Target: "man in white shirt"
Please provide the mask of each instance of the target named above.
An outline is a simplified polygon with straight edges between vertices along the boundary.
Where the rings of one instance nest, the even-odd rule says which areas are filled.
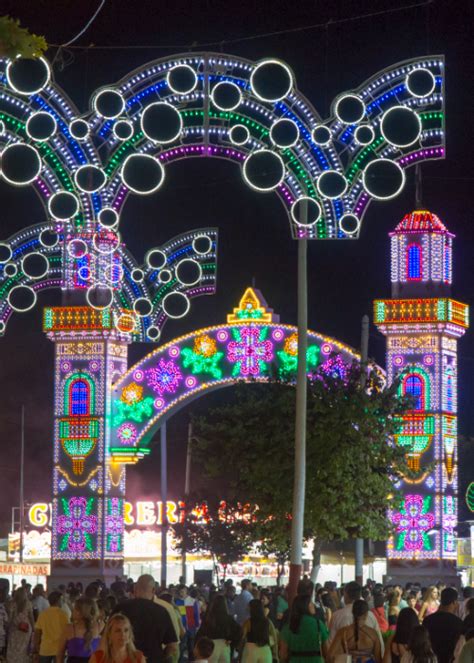
[[[357,582],[353,581],[346,584],[344,588],[344,607],[334,612],[331,622],[329,643],[333,640],[338,630],[353,623],[352,606],[353,602],[361,598],[361,587]],[[383,640],[378,623],[373,613],[369,611],[365,622],[367,626],[375,629],[380,639],[382,655],[384,651],[384,645]]]
[[[249,618],[249,604],[253,597],[252,593],[249,591],[251,586],[251,582],[249,579],[241,580],[241,593],[235,597],[234,602],[235,618],[237,622],[241,625]]]

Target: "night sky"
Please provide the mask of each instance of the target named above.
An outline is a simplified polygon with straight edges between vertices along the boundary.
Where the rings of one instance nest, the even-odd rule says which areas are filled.
[[[146,62],[190,50],[222,51],[256,60],[270,56],[281,58],[293,68],[299,89],[326,118],[332,98],[340,92],[354,88],[376,72],[399,61],[428,53],[446,55],[447,160],[423,164],[423,205],[438,215],[455,235],[453,297],[472,305],[474,288],[474,226],[472,208],[474,181],[471,152],[474,141],[472,106],[474,96],[473,3],[438,0],[417,6],[409,0],[310,1],[244,0],[235,3],[211,1],[107,0],[96,21],[75,45],[135,47],[109,50],[98,48],[64,49],[54,64],[54,77],[83,113],[95,88],[115,81]],[[167,322],[162,338],[164,342],[198,327],[222,322],[252,279],[284,322],[296,323],[296,243],[291,239],[286,215],[277,195],[254,193],[244,184],[237,165],[218,160],[197,159],[167,165],[167,184],[153,196],[129,196],[121,216],[121,233],[139,262],[150,248],[185,230],[208,225],[220,227],[217,295],[193,300],[191,312],[184,320]],[[3,454],[1,460],[0,536],[4,535],[12,505],[18,504],[21,404],[26,406],[26,500],[49,500],[52,456],[53,348],[41,331],[42,306],[60,304],[60,294],[53,291],[40,294],[37,309],[25,315],[14,314],[0,343],[0,425]],[[359,241],[314,241],[309,243],[309,327],[358,347],[361,316],[372,313],[372,299],[390,296],[388,232],[415,206],[414,171],[410,169],[404,194],[392,202],[371,204],[363,222]],[[67,42],[84,26],[99,4],[99,0],[72,2],[53,0],[3,0],[0,11],[20,19],[21,24],[55,44]],[[25,226],[45,220],[45,212],[32,188],[12,188],[0,181],[0,241]],[[190,412],[224,400],[229,392],[224,389],[181,410],[169,423],[170,495],[183,496],[186,427]],[[460,433],[474,436],[474,333],[469,331],[459,345],[459,389]],[[129,472],[129,497],[159,496],[159,455],[156,447],[151,456]],[[381,364],[384,360],[385,341],[372,325],[369,353]],[[130,363],[153,349],[151,345],[135,344],[130,350]],[[258,34],[294,30],[286,33],[249,39]],[[340,22],[367,13],[373,17]],[[52,47],[47,55],[51,61],[58,49]]]

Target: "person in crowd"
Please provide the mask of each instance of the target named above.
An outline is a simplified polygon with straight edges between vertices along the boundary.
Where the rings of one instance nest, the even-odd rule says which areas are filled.
[[[457,590],[451,587],[447,587],[441,591],[441,599],[439,609],[424,619],[423,624],[428,630],[433,649],[437,657],[438,663],[451,663],[457,642],[463,631],[463,621],[456,615],[457,611],[458,595]]]
[[[458,615],[463,621],[466,615],[467,604],[471,597],[474,596],[473,591],[473,587],[469,586],[465,586],[462,590],[462,598],[459,602],[458,611]]]
[[[387,611],[389,627],[393,629],[396,626],[398,617],[400,610],[400,604],[402,596],[401,589],[397,586],[393,588],[393,589],[388,598],[388,609]]]
[[[428,630],[424,625],[417,625],[414,629],[408,645],[408,649],[404,656],[404,663],[437,663],[437,658],[432,648]]]
[[[416,591],[412,590],[408,593],[407,597],[407,601],[408,607],[409,607],[414,611],[416,612],[417,616],[419,616],[418,603],[418,595]]]
[[[185,630],[185,637],[180,658],[182,659],[185,650],[187,650],[188,660],[192,660],[195,636],[200,624],[200,614],[199,603],[197,600],[197,594],[196,590],[191,590],[194,595],[188,594],[188,588],[184,585],[178,585],[178,594],[175,599],[175,603],[180,613],[183,626]]]
[[[38,663],[55,663],[56,657],[59,653],[60,645],[62,636],[68,622],[67,616],[60,606],[62,596],[59,591],[52,591],[48,597],[48,608],[41,611],[36,621],[34,629],[33,652]]]
[[[236,650],[240,643],[242,635],[242,627],[227,613],[227,606],[225,597],[221,594],[216,594],[213,598],[205,615],[202,623],[196,635],[196,639],[204,637],[210,638],[214,644],[214,649],[212,654],[209,659],[209,663],[230,663],[231,659],[231,648]]]
[[[283,625],[283,618],[289,607],[288,602],[288,597],[286,589],[278,588],[278,592],[276,594],[276,600],[275,605],[277,626],[280,630]]]
[[[251,592],[252,585],[250,580],[244,579],[241,583],[241,592],[235,597],[234,604],[235,610],[236,620],[241,626],[248,619],[249,615],[249,610],[248,605],[253,598],[253,594]]]
[[[31,601],[33,609],[34,618],[36,620],[41,612],[49,608],[49,603],[45,595],[44,585],[38,583],[34,588],[32,594],[32,599]]]
[[[375,617],[379,626],[381,633],[386,633],[389,629],[389,625],[384,606],[385,602],[385,598],[383,592],[376,592],[373,596],[374,607],[370,610]]]
[[[67,663],[86,663],[99,644],[100,640],[100,633],[97,620],[98,616],[97,606],[95,601],[86,597],[82,597],[77,599],[73,607],[71,623],[66,624],[64,628],[59,642],[56,663],[64,663],[66,655],[67,657]]]
[[[438,610],[440,604],[438,599],[439,595],[436,585],[430,585],[426,590],[423,597],[423,602],[420,610],[419,617],[421,623],[424,618],[434,613]]]
[[[459,653],[456,663],[474,663],[474,629],[470,629],[465,635],[465,641],[462,648]]]
[[[317,607],[321,610],[321,614],[324,615],[324,622],[328,627],[330,623],[334,609],[334,605],[328,591],[321,586],[316,593],[316,599],[315,603]]]
[[[9,620],[8,613],[6,605],[7,601],[7,590],[4,588],[0,588],[0,659],[4,659],[6,654],[7,634],[8,624]]]
[[[372,661],[376,663],[381,663],[382,659],[382,652],[379,634],[375,629],[367,625],[367,618],[370,614],[367,602],[361,599],[353,601],[352,608],[353,621],[349,626],[344,626],[337,631],[336,636],[331,644],[329,652],[329,661],[334,661],[335,657],[340,654],[347,654],[351,656],[354,661],[356,660],[361,663]]]
[[[361,587],[356,581],[352,581],[346,584],[343,591],[344,595],[344,608],[339,609],[333,614],[330,627],[330,642],[334,639],[338,630],[353,623],[353,617],[352,606],[355,600],[360,600],[361,596]],[[381,647],[382,655],[384,651],[384,645],[377,619],[375,617],[372,612],[368,612],[366,619],[366,626],[375,629],[378,635]]]
[[[6,659],[7,663],[29,663],[30,659],[29,654],[29,645],[34,624],[32,604],[29,602],[26,583],[14,591],[11,606],[9,624],[7,652]]]
[[[386,645],[383,661],[383,663],[400,663],[403,656],[407,653],[410,640],[414,630],[419,624],[418,616],[415,611],[408,607],[401,610],[399,614],[395,633],[391,635]]]
[[[89,663],[145,663],[145,658],[142,652],[135,648],[132,628],[129,620],[126,616],[119,614],[114,614],[108,621],[102,638],[100,647],[96,650],[89,660]]]
[[[174,603],[172,593],[165,591],[161,592],[159,597],[160,601],[157,601],[158,605],[161,605],[167,609],[170,615],[171,620],[175,629],[177,637],[177,642],[180,642],[184,637],[186,632],[182,623],[180,611]]]
[[[298,594],[293,601],[290,612],[289,619],[281,631],[279,652],[282,663],[322,663],[327,655],[327,643],[329,636],[328,630],[324,622],[314,616],[314,611],[311,606],[311,596],[303,594]]]
[[[243,663],[272,663],[272,660],[278,660],[278,640],[276,630],[269,618],[265,614],[264,605],[260,599],[254,599],[249,604],[250,618],[243,624],[243,634],[244,644],[241,661]]]
[[[463,624],[463,633],[466,634],[469,630],[474,629],[474,597],[467,600],[465,606]]]
[[[124,614],[130,620],[137,648],[142,651],[148,663],[164,663],[166,659],[176,657],[178,650],[178,644],[175,631],[170,617],[166,608],[153,602],[155,591],[155,581],[152,575],[144,574],[138,578],[134,588],[135,597],[118,604],[114,610],[114,614],[119,613]]]
[[[214,642],[210,638],[206,637],[202,637],[196,641],[193,653],[195,663],[208,663],[209,660],[214,650]]]
[[[234,617],[236,616],[235,605],[236,590],[233,584],[229,584],[225,583],[225,595],[227,606],[228,614]]]
[[[267,589],[262,589],[260,593],[260,600],[263,606],[265,617],[269,617],[271,620],[270,613],[272,601],[272,597],[271,592]],[[250,610],[250,605],[249,608]]]

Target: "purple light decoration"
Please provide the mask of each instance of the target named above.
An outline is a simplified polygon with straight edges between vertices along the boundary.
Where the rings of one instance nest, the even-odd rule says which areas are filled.
[[[278,328],[273,330],[272,335],[273,339],[278,342],[284,339],[284,331]]]
[[[407,495],[404,503],[405,513],[396,513],[392,515],[392,520],[396,527],[396,533],[406,533],[405,544],[405,550],[410,551],[420,551],[424,548],[423,534],[432,528],[434,524],[434,515],[430,513],[423,513],[424,509],[424,503],[422,495]]]
[[[222,342],[223,342],[227,341],[229,336],[227,331],[225,330],[219,330],[217,333],[217,339]]]
[[[121,443],[121,444],[128,445],[134,444],[138,436],[138,432],[135,426],[131,423],[125,421],[117,430],[117,435]]]
[[[153,391],[161,396],[165,393],[175,393],[180,383],[183,379],[181,371],[175,364],[173,360],[167,361],[161,358],[157,366],[153,368],[146,370],[146,376],[147,382]]]
[[[259,341],[260,332],[259,328],[245,327],[240,330],[241,341],[230,341],[227,347],[227,357],[228,361],[233,363],[240,362],[240,373],[245,376],[250,375],[257,376],[260,372],[260,361],[269,362],[273,357],[273,346],[272,342],[267,340],[263,341]]]
[[[325,343],[321,345],[321,352],[326,355],[332,354],[331,353],[333,349],[332,345],[328,343]]]
[[[197,385],[197,381],[195,377],[193,376],[188,376],[185,381],[185,383],[188,389],[192,389]]]
[[[135,381],[139,382],[143,381],[144,377],[144,373],[143,371],[138,369],[139,370],[134,371],[134,372],[133,376]]]
[[[330,357],[321,365],[321,369],[325,374],[329,376],[338,377],[343,380],[345,379],[347,371],[347,367],[346,365],[339,355],[334,357]]]
[[[110,499],[109,503],[110,511],[106,516],[105,521],[105,532],[106,536],[110,536],[110,541],[109,552],[120,552],[121,548],[121,541],[124,530],[124,523],[120,507],[120,499],[115,497]]]
[[[80,553],[85,551],[87,545],[86,534],[90,535],[97,533],[97,516],[87,514],[87,499],[84,497],[71,497],[68,502],[70,515],[62,515],[58,517],[57,525],[59,534],[64,534],[68,535],[68,551],[75,553]]]
[[[162,398],[156,398],[154,402],[154,404],[155,408],[159,410],[163,408],[165,404],[165,400]]]
[[[173,358],[177,358],[180,354],[180,348],[177,346],[172,346],[168,351],[169,356]]]

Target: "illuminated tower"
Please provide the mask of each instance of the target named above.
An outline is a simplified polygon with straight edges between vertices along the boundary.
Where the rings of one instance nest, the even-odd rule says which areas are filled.
[[[395,533],[388,543],[389,576],[400,579],[411,574],[436,577],[454,575],[458,477],[457,460],[457,342],[468,326],[468,306],[450,298],[452,278],[452,235],[437,216],[427,211],[417,210],[405,216],[391,234],[391,265],[392,299],[374,301],[375,324],[387,338],[386,366],[389,382],[397,375],[401,375],[400,394],[412,395],[414,407],[405,417],[395,442],[405,448],[411,472],[398,485],[404,495],[401,510],[392,512],[391,517],[395,526]]]

